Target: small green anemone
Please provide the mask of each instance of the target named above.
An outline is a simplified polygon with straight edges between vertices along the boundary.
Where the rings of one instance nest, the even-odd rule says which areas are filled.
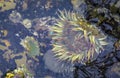
[[[39,46],[38,41],[33,38],[35,37],[30,37],[28,36],[19,43],[28,51],[27,54],[32,57],[33,57],[37,56],[41,54]]]

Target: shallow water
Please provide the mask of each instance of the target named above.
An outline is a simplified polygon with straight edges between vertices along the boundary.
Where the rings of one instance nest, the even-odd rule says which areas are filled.
[[[10,78],[12,78],[120,78],[120,24],[120,0],[0,0],[0,54],[0,78],[9,78],[11,77],[9,77],[5,76],[9,73],[11,73],[15,75],[15,76]],[[64,11],[62,10],[64,10],[72,12],[73,11],[85,19],[90,23],[94,25],[106,36],[107,36],[106,41],[109,44],[106,46],[104,46],[104,51],[100,51],[102,52],[96,57],[94,61],[88,62],[85,64],[79,62],[75,62],[74,64],[64,60],[63,62],[59,61],[59,59],[55,58],[51,52],[52,48],[53,48],[52,43],[53,43],[51,34],[53,34],[54,33],[50,31],[52,26],[55,24],[57,19],[59,19],[58,14],[58,10]],[[24,74],[20,74],[25,76],[24,77],[22,76],[18,77],[19,75],[15,73],[15,70],[18,70],[19,68],[24,70]],[[70,49],[72,47],[68,43],[69,47]]]

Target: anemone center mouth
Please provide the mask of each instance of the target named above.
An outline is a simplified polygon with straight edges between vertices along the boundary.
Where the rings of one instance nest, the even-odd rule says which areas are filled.
[[[63,38],[61,42],[69,52],[73,52],[79,54],[81,52],[87,52],[89,49],[89,42],[85,40],[85,38],[83,32],[79,31],[75,31],[71,29],[75,26],[70,25],[69,27],[66,25],[63,31],[63,35],[62,38]]]

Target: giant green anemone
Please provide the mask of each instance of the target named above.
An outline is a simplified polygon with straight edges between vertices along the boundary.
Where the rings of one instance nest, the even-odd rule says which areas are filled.
[[[107,42],[105,41],[106,37],[99,29],[85,20],[84,18],[77,14],[77,13],[64,10],[65,11],[59,11],[58,18],[59,16],[59,18],[54,26],[50,27],[52,28],[50,29],[52,33],[53,47],[52,51],[54,52],[55,56],[56,57],[60,60],[66,61],[65,60],[69,61],[73,63],[73,62],[77,62],[84,63],[88,61],[91,61],[97,58],[98,54],[103,50],[103,45],[107,45]]]

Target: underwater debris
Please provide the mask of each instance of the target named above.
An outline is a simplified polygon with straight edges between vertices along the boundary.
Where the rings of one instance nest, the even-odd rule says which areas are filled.
[[[3,37],[6,37],[8,35],[8,31],[6,30],[1,30],[0,32],[2,33]]]
[[[9,48],[7,47],[11,46],[10,42],[8,40],[4,40],[0,39],[0,50],[5,51],[5,50],[9,51]],[[2,43],[4,44],[1,44]]]
[[[40,51],[39,45],[37,40],[34,39],[34,37],[28,36],[26,37],[24,38],[26,39],[21,40],[20,44],[27,50],[27,54],[32,57],[38,56],[42,54]]]
[[[54,21],[55,23],[56,18],[52,17],[49,16],[49,17],[36,18],[32,20],[31,20],[27,18],[23,19],[20,13],[16,11],[12,11],[12,12],[9,16],[9,20],[14,23],[16,24],[19,23],[23,25],[24,27],[28,29],[32,27],[33,25],[33,27],[36,31],[41,30],[48,30],[49,26],[53,25]]]
[[[22,56],[21,57],[20,59],[15,59],[16,67],[20,67],[23,63],[26,67],[27,66],[29,65],[25,62],[27,62],[27,57],[25,53],[22,52],[17,54],[13,54],[9,55],[13,58],[12,59],[18,56]]]
[[[0,50],[4,51],[5,49],[6,51],[7,47],[2,45],[0,45]]]
[[[120,50],[120,40],[117,40],[114,44],[114,46],[116,50]]]
[[[49,27],[54,24],[54,23],[56,19],[57,18],[52,17],[48,16],[50,17],[45,17],[33,19],[33,24],[34,24],[33,28],[37,31],[42,30],[49,30]]]
[[[16,11],[12,11],[12,13],[10,13],[9,17],[10,18],[8,19],[14,23],[21,23],[22,21],[22,17],[20,13]]]
[[[24,19],[22,22],[22,23],[25,27],[26,28],[31,28],[32,26],[32,21],[28,19]]]
[[[23,19],[20,13],[16,11],[12,11],[12,12],[9,16],[9,20],[13,22],[14,23],[22,23],[20,24],[24,25],[24,27],[29,29],[30,28],[32,27],[32,21],[31,20],[26,18],[27,19]]]
[[[79,13],[81,16],[86,17],[87,16],[86,12],[87,14],[87,7],[88,7],[86,3],[85,4],[85,0],[71,0],[71,2],[73,6],[73,10]]]
[[[34,78],[27,68],[23,65],[22,66],[17,68],[10,72],[6,73],[6,74],[5,78]]]
[[[23,11],[28,9],[28,0],[24,0],[22,5],[22,9]]]
[[[47,11],[48,10],[53,7],[52,2],[52,0],[47,0],[47,1],[44,7]]]
[[[16,2],[15,4],[14,0],[0,0],[0,8],[1,6],[0,12],[3,12],[7,10],[14,9],[16,6]]]
[[[107,45],[107,42],[105,41],[106,37],[98,28],[93,25],[92,25],[89,23],[83,18],[77,15],[76,13],[72,12],[68,12],[65,10],[63,11],[59,11],[59,16],[58,14],[59,19],[58,19],[56,24],[50,28],[50,29],[52,33],[53,44],[52,42],[53,47],[52,51],[53,51],[56,57],[57,58],[62,61],[64,61],[66,60],[71,62],[72,63],[76,62],[85,63],[89,61],[89,62],[95,60],[101,51],[104,50],[103,45]]]
[[[11,45],[10,41],[6,40],[4,40],[0,41],[4,43],[6,47],[10,47]]]

